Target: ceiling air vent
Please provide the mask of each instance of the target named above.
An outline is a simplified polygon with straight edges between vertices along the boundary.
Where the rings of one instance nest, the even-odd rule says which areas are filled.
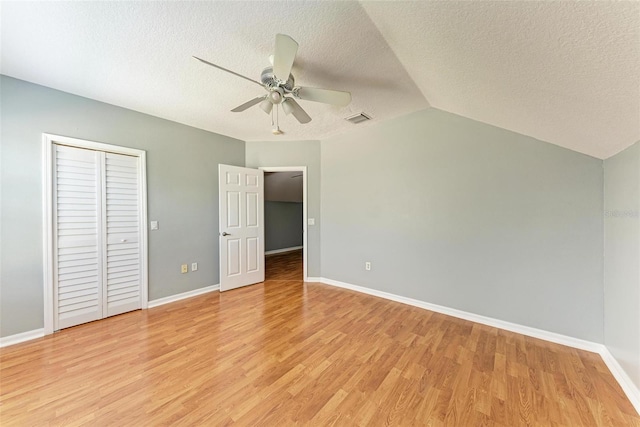
[[[344,119],[354,124],[356,124],[370,120],[372,120],[370,116],[362,112],[355,115],[346,118]]]

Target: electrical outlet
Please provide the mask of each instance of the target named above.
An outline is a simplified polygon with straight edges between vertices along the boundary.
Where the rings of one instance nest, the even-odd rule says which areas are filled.
[[[188,265],[186,264],[182,264],[181,267],[181,273],[188,273]]]
[[[191,266],[191,270],[193,271],[197,271],[198,269],[198,264],[196,263],[192,263]]]
[[[365,270],[370,271],[371,269],[371,262],[365,262]]]

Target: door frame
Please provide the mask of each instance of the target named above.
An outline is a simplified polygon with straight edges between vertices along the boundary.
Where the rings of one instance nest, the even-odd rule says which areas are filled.
[[[147,194],[146,171],[146,151],[142,150],[108,144],[57,135],[42,133],[42,140],[43,158],[42,156],[43,184],[43,272],[44,304],[44,334],[48,335],[54,333],[54,295],[53,291],[54,281],[54,254],[53,247],[54,241],[53,231],[53,145],[56,144],[126,155],[134,156],[140,159],[138,174],[140,179],[141,201],[140,217],[141,239],[141,308],[145,310],[148,306],[148,250],[147,227]]]
[[[293,166],[275,167],[268,166],[270,167],[258,167],[265,172],[302,172],[303,178],[303,281],[308,281],[307,255],[308,251],[308,226],[307,195],[307,166]]]

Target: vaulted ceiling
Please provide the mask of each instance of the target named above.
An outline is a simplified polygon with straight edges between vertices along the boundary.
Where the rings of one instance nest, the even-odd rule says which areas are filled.
[[[270,2],[1,2],[2,26],[1,73],[6,75],[244,140],[318,139],[396,117],[431,106],[604,159],[640,139],[640,1],[617,2],[423,1],[407,2]],[[292,117],[279,114],[284,135],[271,135],[271,118],[256,106],[237,114],[229,110],[265,92],[258,86],[193,60],[192,54],[257,80],[269,61],[276,33],[290,34],[300,45],[292,73],[299,85],[351,91],[353,102],[345,108],[304,101],[298,101],[314,120],[303,126]],[[371,122],[356,126],[343,118],[363,111],[374,117]]]

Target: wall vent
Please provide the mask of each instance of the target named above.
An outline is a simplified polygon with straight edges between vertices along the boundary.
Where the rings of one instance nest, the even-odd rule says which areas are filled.
[[[362,112],[355,115],[346,118],[344,119],[354,124],[356,124],[370,120],[371,120],[371,116],[368,115]]]

